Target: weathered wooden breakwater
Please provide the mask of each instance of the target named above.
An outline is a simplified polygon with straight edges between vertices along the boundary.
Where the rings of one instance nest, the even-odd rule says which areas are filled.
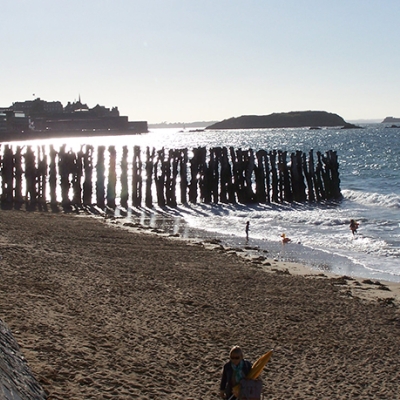
[[[194,203],[250,203],[316,202],[341,199],[339,167],[336,151],[328,151],[324,154],[317,152],[315,157],[312,149],[308,154],[298,151],[289,154],[285,151],[246,150],[222,147],[185,149],[158,150],[147,147],[144,153],[139,146],[134,146],[131,151],[124,145],[118,158],[115,146],[104,147],[83,146],[77,151],[67,150],[65,144],[57,150],[52,146],[48,149],[41,145],[35,149],[31,146],[14,148],[6,144],[0,154],[1,172],[1,203],[7,205],[26,203],[31,206],[46,204],[79,207],[97,205],[100,209],[121,207],[126,209],[130,206],[136,207],[143,206],[152,207],[155,200],[159,206],[175,207],[179,204]]]

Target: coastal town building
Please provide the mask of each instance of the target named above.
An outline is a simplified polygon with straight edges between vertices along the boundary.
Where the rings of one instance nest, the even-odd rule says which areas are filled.
[[[4,112],[0,111],[0,134],[3,133],[5,133],[7,129],[7,116]]]
[[[19,111],[15,111],[10,107],[6,108],[0,108],[0,133],[1,137],[12,135],[16,135],[30,131],[29,123],[29,119],[24,112]]]
[[[46,138],[63,136],[68,135],[91,135],[136,134],[148,132],[147,121],[129,121],[127,116],[121,116],[117,107],[109,108],[97,104],[95,107],[91,108],[86,104],[82,103],[79,95],[79,101],[70,102],[64,107],[60,101],[53,101],[49,102],[38,98],[34,100],[29,100],[21,102],[14,102],[11,106],[4,108],[0,108],[0,140],[16,140],[32,138]]]
[[[63,113],[64,110],[61,101],[54,101],[50,102],[42,100],[38,98],[34,100],[29,100],[22,102],[14,102],[10,108],[14,111],[22,112],[29,116],[34,115],[41,115],[59,113]]]

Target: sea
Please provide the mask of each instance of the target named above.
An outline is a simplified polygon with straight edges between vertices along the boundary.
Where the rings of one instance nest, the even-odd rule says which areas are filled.
[[[299,150],[307,154],[312,149],[324,153],[329,150],[335,150],[338,156],[342,201],[316,204],[260,204],[248,206],[241,204],[180,204],[175,208],[153,206],[150,210],[144,206],[137,208],[132,207],[125,213],[118,207],[114,217],[141,223],[186,238],[219,239],[224,246],[247,249],[257,249],[270,257],[283,261],[299,262],[315,270],[336,274],[370,279],[400,282],[400,128],[380,123],[360,125],[362,129],[323,128],[318,130],[305,128],[230,130],[191,130],[183,128],[151,129],[149,133],[140,135],[115,136],[77,137],[66,139],[38,140],[28,143],[34,146],[59,146],[63,144],[75,151],[82,145],[105,146],[115,145],[118,157],[125,145],[130,150],[135,146],[141,146],[144,161],[146,147],[172,149],[227,146],[237,149],[269,150],[281,150],[290,153]],[[352,218],[360,224],[357,233],[353,235],[348,227]],[[289,243],[282,244],[282,233],[291,239]],[[250,222],[249,238],[246,240],[245,225]]]

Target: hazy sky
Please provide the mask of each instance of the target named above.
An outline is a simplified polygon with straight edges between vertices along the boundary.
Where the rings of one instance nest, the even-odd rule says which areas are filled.
[[[347,120],[362,119],[382,119],[387,116],[400,116],[400,0],[108,0],[0,0],[0,35],[1,39],[0,64],[0,107],[9,106],[14,102],[39,98],[49,101],[59,100],[64,104],[81,98],[90,108],[98,104],[108,107],[118,106],[122,115],[128,115],[131,120],[181,122],[218,120],[246,114],[266,115],[275,112],[306,110],[322,110],[337,113]]]

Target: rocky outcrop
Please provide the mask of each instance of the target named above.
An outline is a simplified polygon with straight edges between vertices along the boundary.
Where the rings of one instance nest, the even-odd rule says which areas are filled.
[[[343,118],[336,114],[330,113],[323,111],[298,111],[300,112],[276,113],[262,116],[256,115],[247,115],[235,118],[236,117],[230,118],[209,126],[205,129],[249,129],[272,128],[287,128],[310,127],[324,127],[345,126],[346,122]]]
[[[348,123],[347,123],[340,129],[361,129],[363,128],[359,126],[354,124]]]
[[[384,123],[398,123],[400,122],[400,118],[398,118],[390,116],[391,117],[387,117],[381,122]]]

